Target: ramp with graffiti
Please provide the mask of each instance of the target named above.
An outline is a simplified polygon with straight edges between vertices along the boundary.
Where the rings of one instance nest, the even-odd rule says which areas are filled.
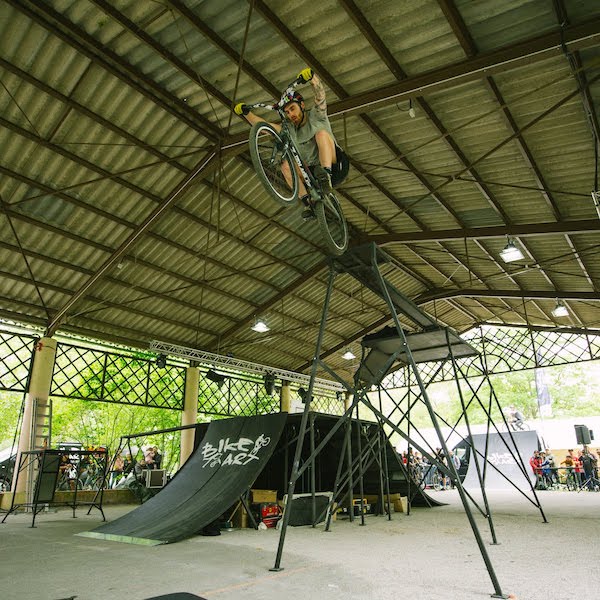
[[[476,452],[473,452],[469,445],[464,441],[453,448],[461,457],[461,462],[468,467],[463,483],[465,488],[476,488],[480,487],[475,460],[478,461],[481,473],[485,472],[485,488],[490,489],[503,489],[510,488],[515,485],[528,487],[535,482],[535,476],[529,465],[529,459],[535,450],[540,448],[537,432],[533,431],[520,431],[507,433],[474,434],[473,441]],[[523,466],[518,463],[524,463],[525,473],[523,471]]]
[[[92,531],[81,534],[89,537],[149,545],[175,542],[190,537],[215,520],[237,500],[243,492],[251,486],[270,458],[279,440],[287,417],[287,412],[253,417],[239,417],[211,422],[200,445],[172,480],[161,492],[133,511]]]

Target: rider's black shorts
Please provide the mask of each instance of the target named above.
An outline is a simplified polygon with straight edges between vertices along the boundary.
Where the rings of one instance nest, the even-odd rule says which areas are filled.
[[[335,187],[344,181],[348,174],[350,165],[348,157],[340,147],[336,145],[336,162],[332,166],[331,182],[333,187]],[[311,172],[313,171],[314,166],[310,166]]]

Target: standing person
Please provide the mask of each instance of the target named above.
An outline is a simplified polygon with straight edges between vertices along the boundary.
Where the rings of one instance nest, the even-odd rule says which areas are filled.
[[[306,110],[303,96],[295,90],[285,95],[283,109],[289,122],[291,123],[290,132],[299,150],[301,157],[321,186],[323,193],[328,194],[347,177],[349,166],[349,160],[335,139],[327,114],[327,107],[324,87],[318,75],[310,68],[304,68],[296,78],[312,85],[314,96],[314,107]],[[302,214],[304,219],[315,218],[312,202],[301,178],[299,182],[300,200],[306,208]],[[233,112],[244,117],[251,125],[266,120],[254,114],[245,103],[237,103]],[[270,124],[280,132],[281,126],[275,123]],[[287,180],[291,183],[291,174],[283,173]]]
[[[455,468],[457,475],[461,466],[461,460],[457,454],[452,450],[450,452],[450,456],[453,464]],[[455,485],[455,482],[451,480],[451,484],[450,486],[452,489]]]
[[[546,461],[548,462],[549,474],[549,480],[551,484],[558,483],[558,479],[556,469],[557,466],[556,461],[551,449],[547,448],[545,450]]]
[[[145,468],[152,469],[156,468],[155,466],[155,462],[154,458],[155,456],[153,447],[148,447],[145,452],[144,454],[144,458],[143,462],[145,463]]]
[[[540,456],[540,452],[536,449],[529,461],[529,463],[532,469],[536,479],[535,488],[537,488],[541,480],[541,465],[542,461]]]
[[[597,457],[589,450],[588,446],[584,445],[582,450],[580,459],[584,473],[584,482],[587,483],[587,489],[592,490],[597,487],[596,473]]]
[[[161,468],[162,458],[163,458],[159,451],[158,447],[154,446],[153,448],[154,456],[154,463],[155,467],[153,468],[159,469]]]

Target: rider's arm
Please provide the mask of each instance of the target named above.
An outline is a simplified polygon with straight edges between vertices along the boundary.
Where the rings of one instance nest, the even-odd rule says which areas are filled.
[[[326,114],[327,112],[327,106],[326,102],[325,89],[323,84],[319,77],[316,73],[313,73],[310,83],[313,89],[315,102],[314,105],[314,110],[321,113]]]
[[[264,118],[260,117],[252,112],[247,107],[244,103],[238,103],[234,108],[234,112],[239,115],[243,117],[251,125],[260,122],[268,122]],[[277,131],[281,131],[281,126],[278,124],[269,122]]]

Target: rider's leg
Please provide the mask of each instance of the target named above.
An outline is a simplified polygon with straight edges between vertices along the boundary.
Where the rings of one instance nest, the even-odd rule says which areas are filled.
[[[316,216],[310,202],[310,196],[307,192],[299,167],[295,163],[295,167],[298,177],[298,201],[301,207],[305,208],[302,213],[302,217],[306,220],[316,218]],[[285,180],[290,188],[292,187],[292,177],[291,170],[287,161],[282,164],[281,170]]]
[[[292,188],[292,176],[288,161],[284,161],[281,166],[281,170],[285,180],[290,188]],[[300,198],[301,198],[307,194],[306,188],[300,171],[297,165],[295,165],[296,172],[297,172],[299,188],[298,194]]]
[[[332,172],[332,166],[336,161],[336,155],[335,142],[327,130],[318,130],[315,135],[314,138],[318,148],[320,168],[315,168],[314,173],[322,188],[325,193],[331,192],[332,188],[331,178]]]
[[[318,130],[316,133],[314,138],[318,148],[319,154],[319,162],[321,166],[327,169],[331,169],[332,165],[336,162],[336,157],[335,142],[327,130]]]

